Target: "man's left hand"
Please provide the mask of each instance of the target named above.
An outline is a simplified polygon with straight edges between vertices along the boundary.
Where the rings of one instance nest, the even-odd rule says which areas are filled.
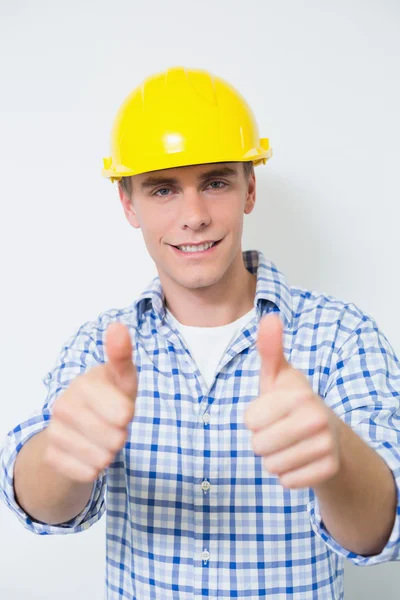
[[[283,347],[283,328],[279,315],[268,315],[262,319],[259,330],[257,346],[261,357],[260,394],[258,398],[251,402],[245,413],[245,424],[253,432],[252,443],[254,452],[263,457],[263,464],[267,471],[278,476],[282,485],[289,488],[315,487],[330,480],[338,473],[340,464],[339,439],[339,419],[313,390],[305,375],[291,366],[284,356]]]

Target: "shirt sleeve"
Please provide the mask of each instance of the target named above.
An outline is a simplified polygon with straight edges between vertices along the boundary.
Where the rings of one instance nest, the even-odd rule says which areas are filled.
[[[400,364],[391,345],[374,320],[364,315],[357,328],[353,330],[336,355],[337,361],[329,376],[324,399],[327,405],[371,447],[380,455],[389,467],[395,480],[397,493],[397,506],[395,522],[389,539],[384,549],[377,555],[367,557],[350,552],[339,545],[325,527],[322,521],[317,497],[313,498],[308,507],[313,529],[335,553],[348,559],[358,566],[367,566],[389,561],[400,560],[400,411],[399,407],[400,389]]]
[[[74,378],[100,362],[102,362],[97,351],[97,345],[91,334],[93,323],[88,322],[83,325],[66,341],[52,370],[48,372],[42,380],[47,390],[47,396],[43,407],[35,411],[24,421],[9,432],[0,451],[0,495],[5,503],[27,529],[34,533],[41,535],[75,533],[85,530],[100,519],[105,509],[105,490],[106,474],[104,469],[100,474],[98,478],[94,483],[91,496],[86,506],[81,513],[68,522],[56,525],[49,525],[38,521],[34,521],[24,512],[15,499],[13,482],[14,466],[18,453],[27,441],[34,435],[42,431],[48,426],[51,416],[52,409],[55,400],[62,391],[66,389]]]

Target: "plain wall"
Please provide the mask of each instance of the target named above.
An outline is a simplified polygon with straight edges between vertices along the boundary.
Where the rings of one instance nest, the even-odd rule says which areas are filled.
[[[205,68],[229,80],[247,98],[257,117],[261,136],[270,138],[275,157],[257,170],[257,204],[253,214],[245,218],[244,248],[258,248],[282,270],[291,283],[351,301],[374,317],[400,356],[399,281],[400,120],[399,113],[400,6],[397,0],[309,2],[260,0],[249,3],[230,1],[86,1],[52,2],[21,0],[0,0],[0,136],[1,351],[0,438],[44,402],[45,394],[42,378],[53,365],[65,340],[83,323],[106,309],[129,305],[157,272],[140,236],[126,221],[114,186],[101,177],[102,157],[109,155],[109,135],[115,112],[126,95],[148,75],[174,65]],[[24,529],[2,503],[0,507],[0,599],[5,600],[56,599],[97,600],[103,596],[105,549],[105,518],[82,535],[36,537]],[[400,567],[397,562],[369,568],[346,567],[346,598],[367,600],[400,598]]]

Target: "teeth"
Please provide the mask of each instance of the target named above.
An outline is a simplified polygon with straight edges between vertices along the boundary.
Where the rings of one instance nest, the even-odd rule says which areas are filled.
[[[184,252],[198,252],[206,250],[210,248],[214,245],[214,241],[210,243],[205,244],[198,246],[189,246],[191,245],[185,246],[178,246],[178,248]]]

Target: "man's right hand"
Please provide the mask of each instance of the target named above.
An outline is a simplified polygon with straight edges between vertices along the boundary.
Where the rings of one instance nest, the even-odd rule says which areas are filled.
[[[112,463],[117,453],[124,445],[127,439],[128,427],[134,415],[134,408],[137,391],[137,372],[132,360],[132,345],[128,329],[122,323],[112,323],[106,330],[106,354],[109,361],[94,367],[86,373],[76,377],[54,403],[51,420],[46,430],[47,444],[44,460],[62,475],[75,482],[94,482],[102,471]]]

